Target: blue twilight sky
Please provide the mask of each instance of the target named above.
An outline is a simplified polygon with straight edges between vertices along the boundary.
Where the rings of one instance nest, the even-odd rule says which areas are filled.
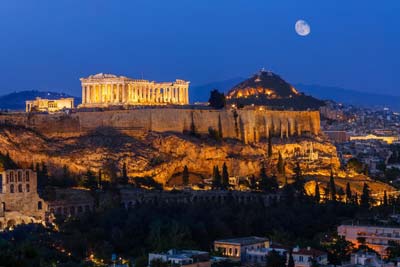
[[[363,91],[400,95],[397,86],[400,82],[400,24],[398,15],[400,11],[400,0],[371,1],[365,0],[167,0],[0,0],[0,95],[17,90],[55,90],[80,95],[80,85],[79,78],[100,72],[110,73],[153,80],[173,80],[177,78],[187,79],[196,85],[238,77],[246,77],[263,67],[277,73],[290,82],[336,86]],[[311,34],[306,37],[298,36],[293,29],[297,19],[305,19],[311,26]]]

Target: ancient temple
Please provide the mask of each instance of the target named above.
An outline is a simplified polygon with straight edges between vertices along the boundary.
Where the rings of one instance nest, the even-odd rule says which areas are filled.
[[[79,107],[105,107],[123,105],[123,106],[136,105],[164,105],[168,104],[181,105],[189,104],[189,96],[188,92],[189,82],[187,81],[177,79],[175,82],[157,82],[140,79],[133,79],[123,76],[119,76],[100,73],[86,78],[81,78],[82,92],[82,105]]]

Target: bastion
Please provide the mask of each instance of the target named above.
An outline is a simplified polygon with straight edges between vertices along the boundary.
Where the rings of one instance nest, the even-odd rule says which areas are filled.
[[[197,134],[208,134],[211,129],[219,132],[225,138],[230,138],[240,140],[246,143],[258,142],[261,138],[267,138],[271,135],[274,136],[285,137],[307,135],[320,135],[320,116],[318,111],[278,111],[253,109],[255,110],[243,110],[225,109],[221,110],[182,108],[155,108],[95,111],[78,111],[70,114],[62,113],[51,114],[35,113],[6,113],[0,115],[0,125],[12,125],[24,127],[34,130],[47,137],[73,137],[85,135],[99,128],[110,128],[138,138],[150,132],[167,132],[178,133],[191,132]]]

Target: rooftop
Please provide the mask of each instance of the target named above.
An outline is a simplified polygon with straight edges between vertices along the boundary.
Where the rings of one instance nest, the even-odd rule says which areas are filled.
[[[249,236],[251,237],[234,238],[230,239],[223,239],[217,240],[214,242],[221,243],[228,243],[242,245],[248,245],[265,242],[269,240],[266,238],[254,236]]]

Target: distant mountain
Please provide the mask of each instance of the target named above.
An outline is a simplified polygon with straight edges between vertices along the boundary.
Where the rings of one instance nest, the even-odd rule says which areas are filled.
[[[33,100],[37,97],[48,99],[56,99],[60,98],[73,97],[64,93],[53,92],[45,91],[37,91],[34,90],[30,91],[26,91],[14,92],[6,95],[0,96],[0,109],[15,110],[25,110],[25,101],[29,100]],[[74,97],[75,100],[74,102],[75,106],[81,103],[81,98],[77,97]]]
[[[306,110],[310,109],[317,110],[326,103],[312,96],[306,95],[300,92],[289,83],[273,72],[262,69],[249,78],[242,81],[231,89],[227,94],[227,103],[237,104],[241,106],[254,105],[259,105],[272,107],[275,109],[281,109]]]
[[[395,111],[400,111],[400,96],[395,96],[363,92],[352,90],[335,87],[324,86],[314,85],[296,84],[295,87],[301,91],[314,96],[320,99],[329,100],[333,100],[341,103],[364,107],[388,107]]]

